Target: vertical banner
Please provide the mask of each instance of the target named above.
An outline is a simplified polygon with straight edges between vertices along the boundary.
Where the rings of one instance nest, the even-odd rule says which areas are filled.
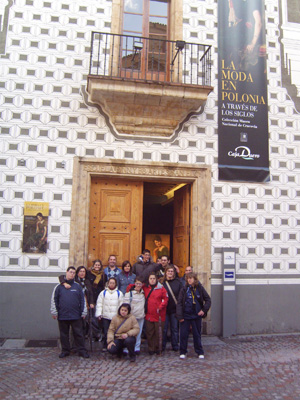
[[[47,251],[48,220],[49,212],[49,203],[41,202],[24,202],[24,217],[23,240],[23,252],[30,253],[46,253]]]
[[[236,181],[265,182],[269,180],[268,122],[266,59],[266,53],[264,15],[264,0],[218,0],[218,112],[219,152],[218,156],[219,164],[219,180]]]

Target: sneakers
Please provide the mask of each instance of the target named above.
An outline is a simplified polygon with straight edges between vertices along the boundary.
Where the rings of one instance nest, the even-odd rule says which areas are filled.
[[[186,358],[186,354],[180,354],[179,358],[181,359],[185,359]],[[198,355],[199,360],[200,359],[204,359],[205,358],[203,354],[199,354],[201,355]]]

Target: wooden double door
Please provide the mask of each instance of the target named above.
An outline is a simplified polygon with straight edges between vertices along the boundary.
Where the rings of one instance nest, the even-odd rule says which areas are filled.
[[[142,250],[142,246],[143,228],[142,224],[143,218],[143,182],[120,179],[106,179],[94,177],[91,181],[89,220],[88,263],[90,268],[92,261],[99,257],[106,266],[109,255],[113,254],[117,256],[117,263],[119,267],[124,260],[128,260],[133,264]],[[174,193],[173,238],[173,254],[172,261],[183,270],[190,263],[190,185],[186,185]]]

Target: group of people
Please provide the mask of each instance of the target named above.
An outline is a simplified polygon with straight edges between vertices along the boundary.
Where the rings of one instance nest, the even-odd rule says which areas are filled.
[[[93,330],[93,335],[96,341],[100,336],[100,329],[103,334],[103,349],[120,358],[128,352],[130,361],[134,362],[141,349],[141,339],[143,331],[146,335],[149,355],[162,354],[166,347],[168,339],[168,332],[170,332],[172,351],[179,352],[181,360],[186,358],[190,328],[192,327],[195,352],[199,358],[204,358],[204,353],[201,341],[201,331],[202,319],[206,316],[211,304],[211,298],[198,280],[190,265],[186,268],[184,277],[178,278],[179,268],[172,264],[168,256],[162,256],[158,263],[154,263],[150,255],[150,251],[145,249],[134,266],[127,260],[122,263],[122,269],[117,268],[117,258],[113,255],[109,256],[108,265],[105,269],[100,260],[94,260],[91,270],[87,270],[83,265],[76,269],[72,266],[67,269],[66,274],[59,277],[59,283],[54,289],[51,302],[51,313],[53,318],[58,320],[62,350],[59,357],[64,358],[70,354],[69,332],[72,327],[75,345],[78,355],[88,359],[89,355],[85,347],[85,321],[88,310],[92,315],[89,328]]]

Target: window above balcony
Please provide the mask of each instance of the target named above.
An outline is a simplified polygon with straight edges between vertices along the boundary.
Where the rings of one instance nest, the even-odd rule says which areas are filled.
[[[181,40],[174,41],[165,39],[165,28],[160,22],[150,21],[149,28],[152,34],[148,37],[137,35],[122,35],[93,32],[91,46],[90,68],[88,78],[88,87],[89,101],[98,104],[119,133],[136,136],[170,137],[178,126],[190,113],[195,112],[204,105],[208,95],[213,89],[210,82],[211,68],[211,51],[210,46],[194,43],[187,43]]]

